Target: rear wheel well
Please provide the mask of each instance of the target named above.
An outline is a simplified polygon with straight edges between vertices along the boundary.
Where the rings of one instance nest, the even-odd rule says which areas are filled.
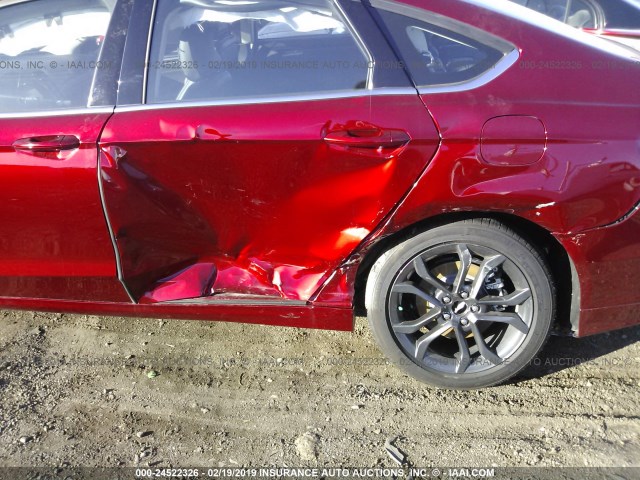
[[[369,250],[359,268],[356,278],[355,287],[354,308],[357,315],[366,315],[365,296],[367,282],[371,268],[380,256],[393,247],[418,234],[436,227],[464,220],[478,218],[485,218],[497,220],[516,232],[534,246],[548,262],[556,285],[563,285],[557,290],[556,307],[556,324],[554,330],[558,333],[570,334],[572,330],[577,332],[577,304],[579,297],[579,285],[569,256],[564,248],[553,235],[539,225],[517,216],[508,214],[483,212],[471,212],[439,215],[417,223],[380,240]]]

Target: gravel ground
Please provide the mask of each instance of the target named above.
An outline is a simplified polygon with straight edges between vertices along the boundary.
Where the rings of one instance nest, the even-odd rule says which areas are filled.
[[[193,466],[342,466],[395,467],[384,447],[390,438],[411,465],[423,467],[437,466],[640,466],[640,327],[582,339],[552,338],[541,356],[512,383],[480,391],[456,392],[439,390],[418,383],[385,362],[369,334],[365,320],[358,318],[355,333],[328,332],[233,324],[150,320],[5,311],[0,313],[0,466],[178,467]]]

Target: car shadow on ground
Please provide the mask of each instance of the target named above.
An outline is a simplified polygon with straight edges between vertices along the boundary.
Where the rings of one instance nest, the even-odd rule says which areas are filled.
[[[559,372],[568,368],[575,368],[583,364],[599,362],[599,359],[613,366],[628,361],[634,361],[634,359],[626,359],[618,357],[603,359],[607,355],[640,341],[640,325],[620,330],[582,338],[552,336],[541,352],[511,383],[533,378],[539,378]]]

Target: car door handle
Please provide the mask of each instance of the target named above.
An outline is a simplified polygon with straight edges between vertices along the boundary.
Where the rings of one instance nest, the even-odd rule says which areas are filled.
[[[402,130],[367,128],[361,128],[357,128],[334,131],[326,134],[324,138],[325,142],[331,145],[361,149],[374,150],[378,150],[384,154],[389,154],[388,149],[396,149],[406,146],[411,140],[410,134]]]
[[[80,144],[80,140],[76,136],[70,135],[59,135],[55,136],[30,137],[17,140],[13,143],[13,148],[17,151],[22,151],[38,153],[54,153],[66,150],[71,150],[79,148]]]

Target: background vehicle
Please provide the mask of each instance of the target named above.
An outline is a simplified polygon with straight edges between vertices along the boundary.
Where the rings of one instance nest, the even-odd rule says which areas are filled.
[[[516,5],[477,0],[387,1],[366,2],[319,0],[282,1],[148,0],[34,0],[0,3],[6,69],[0,73],[0,204],[0,305],[6,307],[162,317],[239,321],[316,328],[351,330],[354,312],[367,312],[373,332],[384,352],[414,377],[450,388],[474,388],[502,382],[522,369],[541,348],[552,327],[581,336],[635,324],[640,295],[632,284],[640,263],[639,91],[640,59],[630,49],[587,35]],[[22,27],[40,22],[64,27],[21,49],[12,42]],[[110,19],[69,35],[64,28],[106,12]]]
[[[510,0],[512,1],[549,16],[576,28],[625,44],[640,50],[640,2],[636,0]]]

